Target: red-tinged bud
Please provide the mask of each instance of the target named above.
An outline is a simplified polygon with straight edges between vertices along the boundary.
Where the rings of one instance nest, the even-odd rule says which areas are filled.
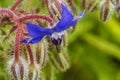
[[[59,1],[57,0],[46,0],[47,2],[48,12],[49,10],[50,15],[54,20],[56,22],[60,19],[61,15],[61,10],[62,12]]]
[[[105,21],[109,19],[113,12],[114,8],[114,7],[110,0],[103,0],[101,3],[101,7],[100,5],[101,10],[99,11],[101,11],[100,15],[100,19],[103,21]]]
[[[14,80],[25,80],[25,78],[27,75],[27,65],[24,60],[20,59],[22,60],[15,61],[13,58],[12,60],[10,60],[9,64],[8,62],[9,67],[8,68],[10,72],[12,77],[13,77]]]
[[[29,68],[28,75],[28,80],[38,80],[39,76],[39,71],[40,69],[38,65],[36,64],[30,64],[28,68]]]
[[[71,11],[75,14],[77,14],[77,10],[72,0],[67,0],[68,4],[71,9]]]
[[[61,5],[61,3],[68,7],[68,4],[63,0],[46,0],[47,5],[49,13],[50,13],[50,15],[54,20],[54,22],[58,22],[60,20],[62,12]]]

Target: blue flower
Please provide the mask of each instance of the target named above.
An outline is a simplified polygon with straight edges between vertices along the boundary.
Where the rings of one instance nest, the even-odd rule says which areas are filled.
[[[72,26],[74,26],[78,20],[82,17],[85,11],[83,11],[79,14],[77,18],[74,18],[74,17],[71,12],[66,8],[68,7],[66,7],[62,4],[61,3],[62,11],[62,16],[59,22],[52,28],[44,28],[38,25],[29,23],[26,23],[27,28],[28,32],[28,33],[30,37],[26,38],[22,40],[21,41],[21,42],[26,43],[34,44],[40,42],[45,35],[46,37],[46,35],[51,37],[53,44],[57,45],[61,43],[62,38],[61,38],[64,33],[64,30],[66,30]]]

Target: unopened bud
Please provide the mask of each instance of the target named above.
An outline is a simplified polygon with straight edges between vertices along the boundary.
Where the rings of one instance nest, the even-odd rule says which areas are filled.
[[[27,65],[24,61],[24,60],[21,59],[21,60],[16,61],[14,59],[10,60],[11,61],[7,64],[9,65],[8,68],[11,74],[11,78],[12,76],[14,80],[25,80],[25,78],[27,74]]]
[[[62,53],[57,54],[59,53],[55,51],[57,50],[54,50],[54,49],[50,51],[49,56],[51,63],[53,63],[53,67],[54,65],[58,70],[63,71],[64,71],[69,68],[69,61],[66,54],[63,52],[65,52],[63,48],[61,52]]]
[[[84,9],[90,12],[94,11],[97,7],[97,5],[99,1],[100,0],[81,0],[82,6]]]
[[[77,14],[77,10],[75,6],[74,5],[72,0],[67,0],[69,6],[71,10],[74,14]]]
[[[42,68],[44,66],[47,59],[48,45],[47,41],[45,39],[40,42],[42,43],[37,44],[36,49],[36,56],[37,64],[41,64],[40,65]]]
[[[61,15],[61,10],[62,12],[59,1],[57,0],[48,0],[48,4],[47,4],[49,12],[51,16],[54,20],[56,22],[60,19]]]
[[[56,23],[57,22],[60,20],[62,13],[61,3],[65,5],[67,8],[68,6],[68,4],[63,0],[46,0],[49,2],[47,3],[49,14],[50,12],[50,15]]]
[[[112,14],[114,9],[113,10],[114,7],[110,0],[103,0],[101,3],[101,7],[100,5],[101,10],[99,11],[101,11],[100,15],[100,19],[103,21],[105,21],[109,19]]]
[[[31,64],[29,66],[28,79],[29,80],[38,80],[39,76],[39,71],[40,69],[37,65]]]

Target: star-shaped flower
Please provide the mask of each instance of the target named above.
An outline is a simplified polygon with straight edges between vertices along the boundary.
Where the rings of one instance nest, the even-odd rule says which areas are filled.
[[[53,44],[57,45],[60,44],[62,39],[61,38],[63,34],[64,30],[66,30],[72,26],[74,26],[79,19],[83,16],[85,11],[82,11],[75,19],[71,12],[66,8],[68,7],[66,7],[62,4],[61,3],[62,11],[62,16],[59,22],[52,28],[44,28],[38,25],[29,23],[26,23],[27,28],[29,36],[30,36],[30,38],[26,38],[22,40],[21,41],[21,42],[26,43],[34,44],[40,42],[44,36],[48,35],[49,36],[53,39],[53,41],[52,39]]]

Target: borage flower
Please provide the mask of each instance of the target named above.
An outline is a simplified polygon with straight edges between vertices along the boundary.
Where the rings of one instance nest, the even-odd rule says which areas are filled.
[[[48,37],[49,35],[51,39],[53,44],[56,45],[60,45],[62,40],[62,35],[64,34],[64,30],[66,30],[72,26],[74,26],[78,20],[82,17],[85,11],[82,11],[78,16],[74,18],[74,17],[70,11],[62,4],[61,3],[62,11],[62,16],[59,22],[52,28],[44,28],[38,25],[29,23],[26,23],[27,28],[29,36],[30,36],[30,38],[26,38],[23,40],[21,40],[21,42],[26,43],[34,44],[40,42],[44,36],[48,35]]]

